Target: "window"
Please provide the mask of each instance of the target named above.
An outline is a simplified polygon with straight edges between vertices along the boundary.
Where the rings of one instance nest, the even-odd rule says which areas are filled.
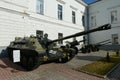
[[[96,26],[96,16],[91,16],[91,27],[92,27]]]
[[[63,33],[58,33],[58,39],[64,38],[63,37]],[[63,40],[59,40],[61,41],[58,41],[58,44],[63,44]]]
[[[37,0],[37,13],[43,14],[43,10],[44,2],[43,0]]]
[[[75,25],[76,21],[76,15],[74,11],[72,11],[72,21]]]
[[[61,20],[63,19],[63,16],[62,13],[63,15],[62,10],[62,5],[58,5],[58,19]]]
[[[112,34],[112,44],[119,44],[118,39],[118,34]]]
[[[111,23],[113,23],[117,22],[117,11],[112,11],[111,14]]]
[[[43,31],[39,30],[36,30],[36,36],[39,37],[43,37]]]

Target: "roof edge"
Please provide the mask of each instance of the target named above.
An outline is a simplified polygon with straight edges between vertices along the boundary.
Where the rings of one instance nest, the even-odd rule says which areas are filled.
[[[88,4],[89,5],[95,4],[96,3],[101,1],[103,0],[99,0],[97,1],[96,1],[92,3]]]

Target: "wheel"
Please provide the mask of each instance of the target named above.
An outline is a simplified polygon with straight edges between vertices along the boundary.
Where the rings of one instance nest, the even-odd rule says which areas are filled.
[[[63,58],[59,58],[58,61],[60,63],[67,63],[65,62],[69,61],[69,58],[67,57]]]
[[[8,50],[8,57],[10,61],[13,61],[13,55],[12,50]]]
[[[75,50],[73,49],[74,50],[71,49],[65,58],[59,58],[58,62],[59,61],[61,63],[65,63],[71,60],[75,55]]]
[[[87,53],[90,53],[91,51],[91,49],[89,48],[87,48]]]
[[[21,57],[20,63],[23,68],[26,68],[27,66],[27,57],[23,55]]]
[[[35,65],[34,66],[34,61],[33,57],[28,57],[27,62],[27,70],[32,70]]]
[[[82,53],[86,53],[87,52],[85,48],[82,48],[81,51]]]
[[[39,60],[37,56],[31,56],[21,55],[21,59],[20,62],[22,67],[28,71],[32,70],[38,67],[40,64]]]
[[[72,48],[75,49],[75,54],[78,54],[78,48],[76,47]]]

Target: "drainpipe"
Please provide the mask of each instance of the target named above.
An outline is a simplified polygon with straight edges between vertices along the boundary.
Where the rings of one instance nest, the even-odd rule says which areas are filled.
[[[90,5],[86,6],[86,29],[88,32],[89,28],[89,6]],[[88,33],[86,36],[87,40],[87,44],[90,44],[90,37],[89,39],[90,35]]]

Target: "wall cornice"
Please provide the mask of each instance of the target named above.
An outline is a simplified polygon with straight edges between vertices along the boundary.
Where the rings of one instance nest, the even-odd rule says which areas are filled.
[[[119,8],[120,6],[120,5],[115,5],[117,6],[113,6],[106,9],[110,10],[112,9]]]
[[[82,25],[73,24],[68,22],[62,21],[61,20],[58,20],[44,15],[39,15],[39,14],[34,13],[33,11],[31,15],[29,15],[29,17],[30,19],[33,19],[37,21],[41,21],[46,23],[50,23],[50,24],[56,24],[56,25],[64,26],[65,27],[71,28],[76,30],[77,29],[78,30],[79,29],[79,30],[84,30],[81,28],[82,27]],[[30,12],[31,13],[31,12]],[[80,27],[81,26],[81,27]]]
[[[70,8],[71,8],[76,11],[78,10],[78,9],[71,5],[70,4]]]
[[[25,6],[18,4],[5,0],[0,0],[3,2],[7,3],[20,7],[28,9],[28,7],[24,5]]]
[[[66,4],[67,3],[62,0],[55,0],[58,2],[62,4]]]

